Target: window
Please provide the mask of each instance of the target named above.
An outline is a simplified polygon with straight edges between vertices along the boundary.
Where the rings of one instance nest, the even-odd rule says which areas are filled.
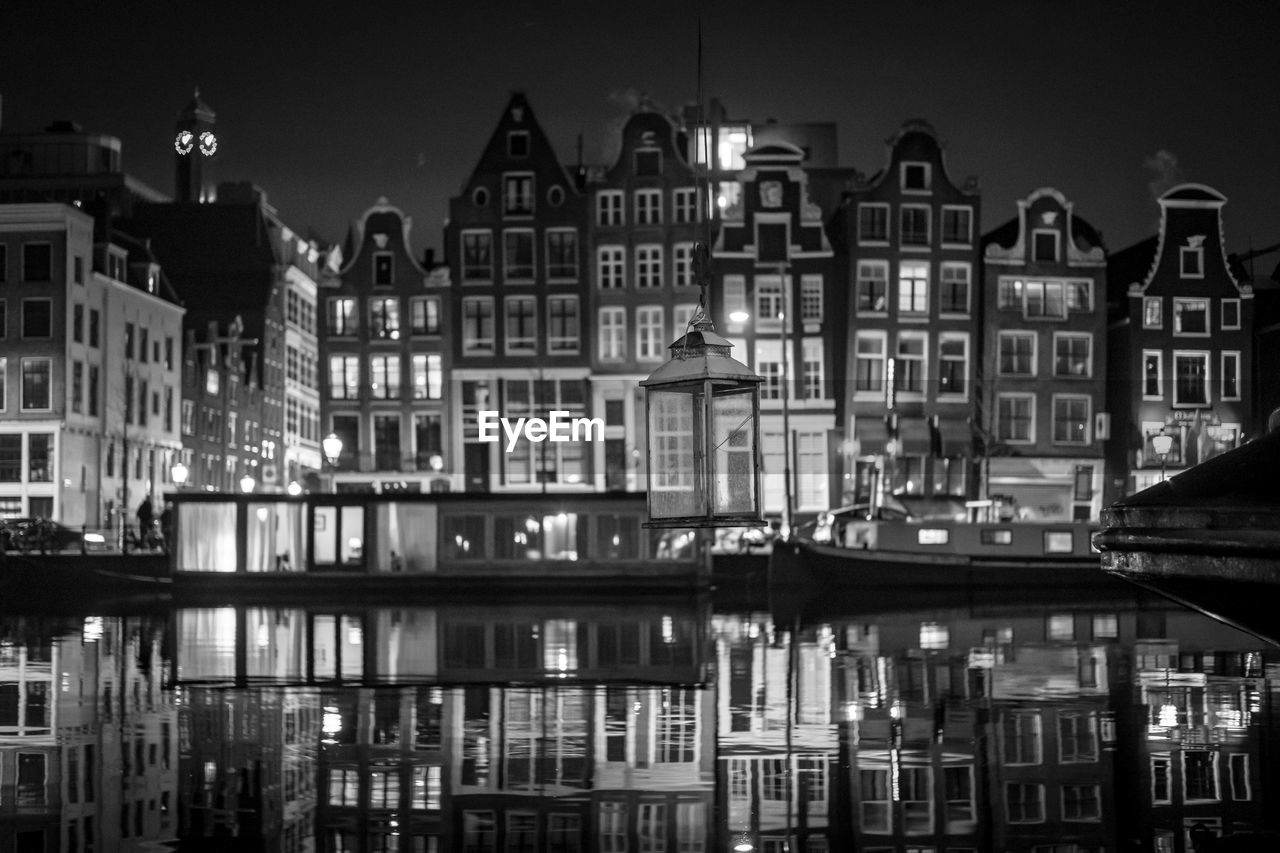
[[[1152,789],[1152,802],[1156,804],[1169,803],[1172,799],[1170,776],[1171,765],[1170,758],[1167,754],[1160,754],[1151,756],[1150,762]]]
[[[635,225],[657,225],[662,223],[661,210],[661,191],[654,189],[635,190]]]
[[[535,270],[534,241],[534,232],[529,229],[509,229],[503,232],[504,242],[504,278],[509,281],[527,281],[533,279]]]
[[[966,333],[942,333],[939,337],[939,374],[938,395],[947,395],[964,396],[967,392],[969,338]]]
[[[149,337],[149,329],[142,326],[139,330],[139,360],[143,363],[148,362],[150,346]]]
[[[900,166],[900,181],[901,189],[906,192],[927,193],[931,188],[931,164],[919,162],[902,162]]]
[[[393,284],[394,274],[394,258],[390,252],[373,252],[373,285],[378,286],[389,286]]]
[[[401,368],[399,355],[371,355],[370,360],[370,391],[373,399],[399,399],[401,386]]]
[[[1174,394],[1173,405],[1178,406],[1203,406],[1209,403],[1207,388],[1209,356],[1207,352],[1174,351]]]
[[[1240,383],[1240,352],[1228,352],[1221,353],[1222,384],[1221,389],[1221,399],[1226,400],[1237,400],[1241,398]]]
[[[411,325],[411,333],[416,334],[426,334],[435,335],[440,333],[440,299],[436,297],[412,297],[410,301]]]
[[[599,356],[602,361],[612,361],[621,360],[626,357],[625,347],[626,331],[626,313],[623,307],[602,307],[599,313]]]
[[[547,299],[548,321],[548,351],[553,354],[569,354],[578,353],[580,344],[579,317],[579,305],[577,296],[552,296]]]
[[[1024,316],[1028,318],[1045,319],[1064,319],[1066,315],[1065,284],[1061,281],[1026,281],[1024,287]]]
[[[763,340],[757,339],[755,346],[755,370],[763,379],[760,389],[760,399],[765,400],[781,400],[784,389],[784,380],[781,342],[776,339]]]
[[[657,245],[641,245],[636,248],[636,279],[637,287],[644,288],[660,287],[662,283],[662,247]]]
[[[1013,443],[1031,443],[1033,439],[1034,411],[1034,394],[999,394],[997,400],[997,439]]]
[[[740,329],[741,325],[729,318],[736,312],[747,313],[745,277],[738,275],[726,275],[723,279],[723,309],[727,324],[732,328]]]
[[[998,286],[998,300],[997,307],[1001,309],[1007,309],[1011,308],[1022,309],[1024,301],[1024,282],[1018,279],[1000,278]]]
[[[1099,755],[1096,717],[1091,713],[1071,711],[1059,711],[1057,719],[1058,725],[1058,740],[1061,763],[1092,763],[1098,761]]]
[[[897,342],[895,373],[896,391],[903,393],[923,393],[926,381],[925,361],[926,357],[926,334],[921,332],[899,332]]]
[[[505,350],[507,354],[529,354],[537,352],[537,321],[536,300],[532,297],[507,297],[505,301]]]
[[[1240,313],[1240,299],[1223,299],[1221,303],[1221,328],[1225,330],[1230,329],[1239,329],[1241,326]]]
[[[84,305],[76,302],[73,306],[72,337],[73,341],[77,343],[83,343],[83,338]],[[3,331],[0,327],[0,338],[3,338]],[[4,318],[0,315],[0,321]]]
[[[135,327],[133,322],[126,322],[124,332],[124,342],[123,340],[125,358],[131,360],[135,357]]]
[[[887,288],[888,266],[886,261],[859,261],[857,268],[856,297],[856,306],[858,313],[881,313],[887,311]]]
[[[22,280],[26,282],[48,282],[52,280],[52,247],[50,243],[23,243],[23,259]]]
[[[803,323],[817,323],[823,320],[823,279],[821,275],[804,275],[801,282],[800,307],[800,318]]]
[[[1038,711],[1011,711],[1006,712],[1002,724],[1003,757],[1005,765],[1038,765],[1042,762],[1041,717]]]
[[[756,329],[780,329],[780,320],[783,310],[783,282],[779,276],[757,276],[755,280],[755,301]]]
[[[1012,332],[998,332],[999,360],[998,371],[1000,375],[1011,376],[1034,376],[1036,372],[1036,334],[1029,332],[1016,331]]]
[[[22,337],[28,339],[46,339],[52,337],[52,304],[51,299],[22,299]]]
[[[46,358],[36,358],[32,359],[23,359],[21,364],[22,374],[22,398],[21,407],[24,411],[33,410],[46,410],[51,408],[51,360]]]
[[[1092,311],[1092,282],[1085,280],[1071,280],[1066,282],[1066,298],[1068,311]]]
[[[530,144],[530,135],[528,131],[509,131],[507,134],[507,153],[509,157],[516,158],[524,158],[529,156]]]
[[[1173,304],[1174,334],[1179,335],[1207,336],[1209,332],[1209,301],[1205,299],[1187,299],[1174,297]]]
[[[494,354],[494,329],[493,300],[489,297],[465,297],[463,301],[463,334],[462,349],[464,354]]]
[[[398,298],[385,298],[377,297],[370,299],[368,304],[369,320],[369,334],[371,338],[392,340],[396,340],[400,338],[399,302]]]
[[[623,203],[624,193],[620,190],[602,190],[597,193],[597,224],[603,226],[619,226],[624,224]]]
[[[1160,297],[1144,297],[1143,302],[1143,328],[1162,328],[1163,324],[1162,315],[1162,305]]]
[[[1101,814],[1099,787],[1095,785],[1086,785],[1064,784],[1062,788],[1062,809],[1063,819],[1067,821],[1095,821],[1100,820]]]
[[[972,208],[965,206],[943,206],[941,214],[942,218],[942,244],[947,245],[969,245],[972,241]]]
[[[855,368],[854,391],[858,392],[882,394],[884,390],[884,384],[886,360],[886,336],[884,332],[857,332],[855,340]]]
[[[691,223],[695,221],[696,213],[696,199],[697,193],[696,188],[679,188],[674,190],[673,197],[674,216],[677,223]]]
[[[863,203],[858,205],[858,243],[863,244],[884,244],[888,242],[888,225],[889,205],[881,203]]]
[[[442,395],[443,376],[442,371],[442,360],[440,355],[413,354],[412,359],[413,381],[413,399],[440,399]]]
[[[690,322],[697,309],[697,304],[684,303],[674,306],[673,313],[673,339],[677,339],[686,334],[690,329]]]
[[[1152,350],[1143,350],[1143,399],[1159,399],[1163,398],[1162,383],[1162,352]]]
[[[810,400],[824,399],[824,350],[822,338],[807,338],[802,341],[802,364],[803,398]]]
[[[1204,277],[1204,250],[1202,245],[1180,247],[1180,277],[1185,278],[1192,278],[1199,279]]]
[[[7,247],[4,243],[0,243],[0,282],[3,282],[7,280]]]
[[[663,309],[659,306],[645,306],[637,309],[637,358],[641,360],[658,360],[662,358],[664,344],[663,323]]]
[[[641,148],[634,151],[634,174],[645,176],[653,176],[660,175],[662,170],[662,152],[656,148]]]
[[[1005,789],[1008,820],[1009,824],[1030,823],[1039,823],[1044,821],[1044,785],[1032,783],[1006,782]]]
[[[1186,801],[1205,800],[1219,800],[1217,781],[1217,751],[1186,749],[1182,753],[1183,767],[1184,797]]]
[[[948,314],[969,314],[970,266],[966,263],[944,262],[940,269],[940,312]]]
[[[534,176],[530,173],[509,173],[503,176],[503,207],[504,215],[511,216],[523,216],[532,215],[534,211]]]
[[[905,247],[915,247],[928,246],[930,242],[930,207],[921,205],[903,205],[900,209],[900,244]]]
[[[1102,639],[1117,639],[1119,636],[1118,615],[1114,614],[1100,614],[1092,616],[1092,636],[1095,640]]]
[[[1091,377],[1091,347],[1092,337],[1087,334],[1054,334],[1055,360],[1054,375],[1065,377]]]
[[[99,366],[91,364],[88,371],[88,392],[87,415],[98,416],[99,388]],[[0,376],[0,409],[4,408],[4,378]],[[3,360],[0,358],[0,374],[3,374]]]
[[[1087,444],[1089,440],[1089,426],[1091,418],[1090,408],[1091,398],[1084,396],[1053,395],[1053,439],[1054,443],[1080,445]]]
[[[601,246],[598,250],[598,281],[600,289],[618,289],[625,287],[625,278],[624,269],[625,265],[624,248],[620,246]]]
[[[674,285],[679,286],[691,286],[695,284],[693,266],[693,243],[680,243],[673,246],[674,258]]]
[[[889,833],[892,827],[892,801],[889,782],[889,769],[863,768],[858,770],[859,792],[857,799],[859,804],[859,825],[862,831],[868,833]]]
[[[350,336],[356,334],[357,318],[356,299],[349,297],[337,297],[327,299],[327,322],[330,334],[338,336]]]
[[[900,261],[898,312],[902,313],[925,314],[928,308],[929,263],[920,261]]]
[[[335,399],[347,399],[354,400],[359,398],[359,357],[354,355],[331,355],[329,359],[330,369],[330,398]]]
[[[72,411],[80,414],[83,410],[83,384],[84,364],[78,360],[73,362],[71,398]]]
[[[463,282],[474,281],[490,281],[493,277],[493,246],[492,233],[486,229],[482,231],[462,231],[462,278]]]
[[[576,229],[551,229],[546,232],[546,255],[547,277],[553,279],[576,279],[578,275],[578,235]]]
[[[1231,793],[1231,800],[1246,801],[1251,799],[1251,789],[1249,775],[1249,755],[1245,753],[1232,753],[1228,755]]]
[[[1054,263],[1058,261],[1059,255],[1059,245],[1060,235],[1057,230],[1033,229],[1032,240],[1033,262],[1044,263]]]

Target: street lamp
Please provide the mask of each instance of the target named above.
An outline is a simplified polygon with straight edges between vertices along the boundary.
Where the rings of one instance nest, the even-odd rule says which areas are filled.
[[[336,468],[341,455],[344,443],[340,437],[335,433],[331,432],[321,441],[322,451],[325,459],[332,468]]]
[[[256,482],[253,476],[247,473],[240,479],[239,484],[242,492],[246,494],[252,493],[255,487]]]
[[[190,471],[187,465],[180,461],[171,466],[171,479],[180,492],[188,481]]]
[[[1152,437],[1152,447],[1155,453],[1159,456],[1161,463],[1161,482],[1167,481],[1166,468],[1166,464],[1167,456],[1171,451],[1173,443],[1173,437],[1162,431],[1159,435]]]

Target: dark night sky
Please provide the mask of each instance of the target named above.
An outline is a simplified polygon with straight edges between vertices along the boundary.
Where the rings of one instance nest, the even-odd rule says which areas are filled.
[[[448,201],[474,166],[511,90],[523,89],[567,166],[575,161],[577,135],[583,134],[587,163],[601,162],[637,91],[672,111],[697,97],[697,19],[704,27],[704,96],[720,96],[732,117],[786,122],[836,121],[840,129],[841,163],[871,173],[884,165],[884,142],[906,118],[927,118],[947,144],[951,178],[980,177],[985,231],[1013,216],[1016,201],[1040,186],[1056,186],[1117,250],[1153,233],[1157,217],[1152,186],[1182,179],[1206,183],[1226,194],[1225,235],[1233,251],[1280,241],[1280,3],[1236,0],[1205,2],[1006,0],[999,2],[774,2],[563,0],[439,2],[338,4],[8,0],[0,43],[0,91],[5,132],[38,130],[54,119],[75,119],[88,130],[122,138],[125,169],[164,192],[172,191],[172,126],[195,85],[218,114],[220,180],[254,180],[294,228],[334,241],[381,194],[414,217],[413,247],[439,246]]]

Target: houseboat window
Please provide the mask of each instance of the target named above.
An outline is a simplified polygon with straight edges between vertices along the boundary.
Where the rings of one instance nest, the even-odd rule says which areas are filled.
[[[453,560],[482,559],[488,555],[485,545],[485,515],[454,515],[444,517],[441,526],[441,558]]]
[[[1071,531],[1046,531],[1044,534],[1044,553],[1071,553],[1073,550],[1073,539]]]
[[[307,556],[302,515],[304,508],[302,504],[278,502],[272,503],[249,504],[247,516],[246,547],[246,570],[252,572],[279,572],[302,571],[306,565]]]
[[[638,516],[630,516],[607,514],[595,515],[595,545],[592,556],[597,559],[640,559],[640,521]]]
[[[981,543],[985,545],[1008,545],[1012,544],[1012,529],[985,529],[981,531]]]
[[[374,508],[373,531],[370,549],[368,564],[372,570],[377,572],[428,571],[434,568],[435,554],[436,508],[434,504],[409,503],[379,503]]]
[[[578,528],[578,517],[576,513],[543,514],[525,514],[495,517],[494,544],[496,559],[524,559],[575,560],[579,557]]]
[[[180,508],[177,519],[179,551],[175,567],[181,571],[222,572],[235,572],[237,535],[236,524],[236,504],[229,503],[185,503]]]
[[[917,532],[918,544],[925,545],[946,545],[949,541],[949,530],[942,528],[922,528]]]
[[[364,506],[316,506],[314,510],[313,526],[315,561],[316,566],[358,566],[364,563]]]
[[[652,557],[658,560],[684,561],[693,559],[698,552],[696,531],[685,528],[678,528],[667,530],[650,530],[650,546]]]

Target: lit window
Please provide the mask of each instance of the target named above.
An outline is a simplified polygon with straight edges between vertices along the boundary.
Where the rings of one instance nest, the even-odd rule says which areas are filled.
[[[1024,314],[1027,318],[1052,318],[1061,319],[1066,317],[1066,306],[1064,281],[1025,281]]]
[[[530,173],[513,173],[504,175],[503,182],[503,206],[504,214],[509,216],[520,215],[532,215],[534,211],[534,176]]]
[[[636,247],[636,279],[637,287],[644,288],[660,287],[662,283],[662,247],[658,245],[644,245]]]
[[[884,384],[886,362],[885,352],[886,346],[886,338],[884,332],[857,332],[855,340],[855,371],[854,388],[855,392],[883,394]]]
[[[641,360],[661,360],[665,345],[664,336],[663,308],[659,306],[645,306],[637,308],[637,358]]]
[[[929,269],[928,262],[900,261],[898,313],[923,314],[928,311]]]
[[[626,318],[625,309],[621,307],[605,307],[600,309],[599,316],[599,358],[604,361],[613,361],[625,359],[626,354],[625,346],[626,332]]]
[[[807,338],[802,341],[802,367],[803,393],[804,399],[815,400],[824,399],[824,349],[822,339]]]
[[[370,360],[370,391],[373,399],[400,399],[401,377],[400,355],[371,355]]]
[[[1144,297],[1143,304],[1143,328],[1162,328],[1163,324],[1162,315],[1162,305],[1160,297]]]
[[[814,276],[807,275],[802,277],[800,303],[800,319],[806,323],[820,322],[823,318],[823,280],[820,275]]]
[[[919,635],[919,644],[921,649],[932,650],[939,650],[946,649],[949,644],[949,630],[948,626],[933,622],[926,622],[921,624]]]
[[[857,268],[856,297],[856,306],[858,313],[884,313],[887,309],[887,290],[888,268],[887,261],[859,261]]]
[[[1024,300],[1024,285],[1022,280],[1017,279],[1001,278],[998,285],[998,308],[1005,309],[1009,308],[1022,309]]]
[[[440,334],[440,301],[438,297],[414,297],[410,299],[411,319],[411,330],[413,334]]]
[[[1091,375],[1091,336],[1087,334],[1054,334],[1055,358],[1054,375],[1065,377],[1087,377]]]
[[[899,332],[897,342],[895,371],[896,391],[903,393],[923,393],[926,381],[926,334],[917,332]]]
[[[442,395],[443,376],[441,355],[435,355],[413,354],[412,359],[413,381],[413,399],[440,399]]]
[[[783,309],[783,289],[782,280],[776,276],[758,276],[755,281],[755,302],[756,328],[776,329],[780,327],[780,319]]]
[[[1092,282],[1085,280],[1070,280],[1066,284],[1067,309],[1073,311],[1088,311],[1092,309]]]
[[[619,289],[625,287],[625,265],[624,248],[620,246],[602,246],[598,248],[597,261],[597,278],[600,289]]]
[[[331,399],[342,399],[355,400],[359,398],[360,379],[359,374],[359,357],[354,355],[331,355],[329,359],[330,377],[329,387]]]
[[[1143,399],[1159,399],[1163,398],[1162,371],[1162,355],[1161,351],[1143,350]]]

